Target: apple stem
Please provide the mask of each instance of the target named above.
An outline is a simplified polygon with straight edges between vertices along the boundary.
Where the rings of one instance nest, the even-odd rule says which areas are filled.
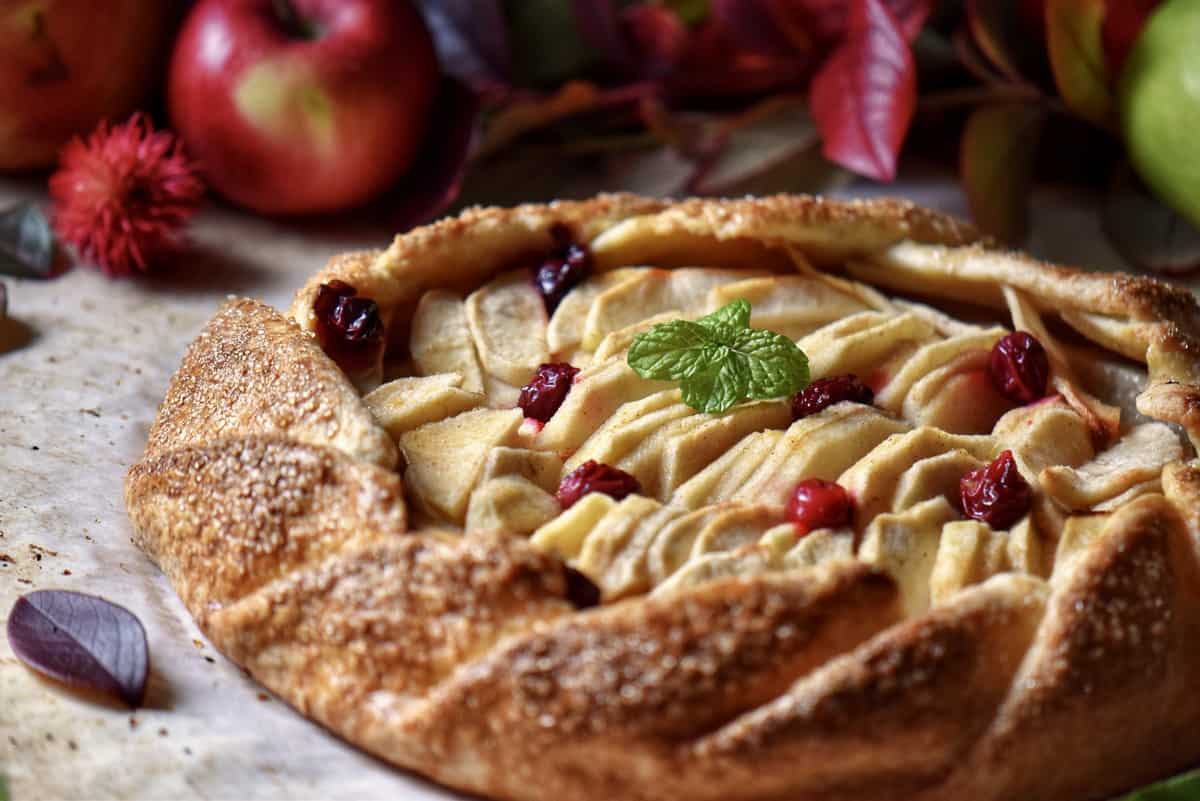
[[[276,16],[289,34],[298,38],[313,39],[317,37],[317,31],[314,26],[300,16],[291,0],[272,0],[272,5]]]

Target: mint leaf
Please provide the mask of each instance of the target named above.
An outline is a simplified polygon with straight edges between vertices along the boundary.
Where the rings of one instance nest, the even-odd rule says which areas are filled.
[[[1200,796],[1200,770],[1195,770],[1155,784],[1149,785],[1113,801],[1192,801]]]
[[[682,400],[697,411],[708,413],[722,413],[745,398],[750,378],[750,372],[744,358],[740,354],[730,353],[715,369],[694,376],[681,383]]]
[[[677,320],[655,326],[648,331],[638,335],[631,346],[627,358],[629,365],[643,378],[659,380],[682,380],[714,367],[724,356],[716,351],[719,347],[705,328],[694,322],[683,320]]]
[[[683,401],[700,412],[719,413],[746,399],[768,399],[789,395],[809,384],[809,369],[807,356],[787,337],[768,330],[750,328],[751,304],[743,299],[739,299],[696,321],[677,320],[657,325],[634,338],[627,357],[628,364],[643,378],[680,381]]]
[[[730,346],[731,351],[745,358],[749,376],[747,396],[754,399],[767,399],[795,393],[809,384],[809,368],[807,356],[789,338],[771,331],[762,329],[743,329]]]
[[[702,327],[723,344],[731,344],[738,332],[749,327],[751,312],[751,304],[744,299],[736,299],[711,314],[697,319],[696,324]]]

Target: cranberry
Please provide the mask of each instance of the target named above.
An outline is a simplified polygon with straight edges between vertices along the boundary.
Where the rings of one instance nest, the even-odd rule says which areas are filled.
[[[846,490],[836,483],[814,478],[801,481],[796,486],[786,508],[786,515],[796,526],[798,536],[803,536],[816,529],[843,526],[850,522],[852,514],[852,503]]]
[[[1032,502],[1032,490],[1020,472],[1010,449],[1006,450],[989,465],[967,473],[960,479],[960,495],[962,511],[967,517],[981,521],[995,529],[1007,529],[1020,520],[1030,509]]]
[[[601,600],[601,591],[589,577],[580,571],[564,563],[564,573],[566,588],[566,597],[576,608],[581,609],[597,606]]]
[[[834,404],[847,401],[870,405],[874,399],[874,392],[853,374],[846,374],[816,380],[792,398],[793,419],[797,420],[817,413]]]
[[[562,479],[557,494],[557,498],[564,509],[569,508],[584,495],[593,492],[600,492],[618,500],[622,499],[641,490],[640,484],[635,477],[617,468],[592,460],[588,460]]]
[[[1003,395],[1020,404],[1029,404],[1044,397],[1049,376],[1049,361],[1045,349],[1037,339],[1025,332],[1019,331],[1004,336],[994,345],[990,355],[989,368],[993,382]]]
[[[557,224],[549,231],[556,242],[556,247],[543,261],[535,272],[535,284],[542,297],[548,313],[552,313],[567,293],[590,275],[592,266],[591,254],[586,246],[572,241],[570,229],[561,224]]]
[[[364,369],[373,365],[385,346],[384,326],[379,314],[378,305],[372,300],[357,296],[356,288],[344,282],[336,280],[320,286],[313,306],[316,317],[317,335],[323,349],[344,369]]]
[[[518,404],[526,416],[543,423],[548,422],[567,397],[578,369],[566,363],[548,363],[539,366],[533,379],[521,389]]]

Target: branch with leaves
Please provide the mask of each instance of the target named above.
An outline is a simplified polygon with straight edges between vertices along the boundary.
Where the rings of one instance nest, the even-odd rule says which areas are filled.
[[[420,178],[398,193],[406,225],[441,212],[457,200],[521,200],[556,194],[570,177],[587,190],[622,188],[672,195],[827,190],[857,176],[892,181],[902,152],[954,155],[972,213],[982,227],[1004,241],[1019,245],[1027,233],[1029,191],[1033,180],[1084,182],[1105,193],[1103,226],[1121,253],[1140,267],[1169,272],[1193,269],[1200,259],[1200,177],[1162,164],[1200,164],[1200,146],[1169,132],[1200,116],[1200,102],[1181,77],[1200,64],[1200,52],[1184,43],[1200,35],[1200,11],[1184,0],[660,0],[424,0],[423,7],[448,77],[432,153]],[[517,184],[522,196],[505,196]]]

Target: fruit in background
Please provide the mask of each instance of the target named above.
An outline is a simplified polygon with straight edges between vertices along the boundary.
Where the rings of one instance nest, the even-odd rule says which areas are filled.
[[[431,39],[417,10],[402,0],[199,0],[186,20],[172,56],[168,82],[168,106],[173,126],[203,168],[210,186],[236,203],[260,212],[284,214],[332,211],[358,205],[389,186],[412,165],[424,135],[439,73]]]
[[[1125,63],[1119,88],[1121,121],[1131,160],[1140,176],[1160,198],[1195,225],[1200,225],[1200,141],[1195,134],[1200,127],[1200,51],[1195,45],[1200,39],[1200,4],[1190,0],[1174,0],[1160,7],[1150,18]]]
[[[61,146],[72,136],[89,132],[101,119],[122,120],[143,101],[155,82],[171,29],[172,4],[161,0],[108,0],[100,13],[92,0],[28,0],[0,4],[0,169],[29,169],[53,166]]]

